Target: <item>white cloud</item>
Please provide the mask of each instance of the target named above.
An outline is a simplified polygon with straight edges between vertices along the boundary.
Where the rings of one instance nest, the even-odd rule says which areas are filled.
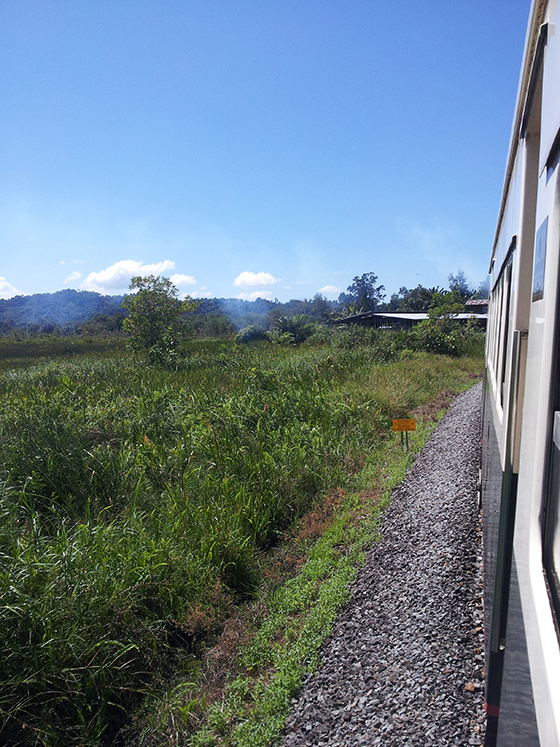
[[[237,298],[243,300],[253,301],[259,298],[270,300],[273,300],[273,293],[270,291],[261,291],[257,290],[249,293],[247,292],[243,292],[238,295]]]
[[[16,288],[9,283],[5,277],[0,277],[0,299],[7,299],[13,297],[17,295],[23,295]]]
[[[319,293],[327,295],[332,295],[339,294],[340,292],[340,288],[330,285],[326,285],[319,290]]]
[[[129,286],[131,278],[137,276],[160,275],[176,268],[174,261],[166,260],[151,264],[143,264],[142,262],[134,260],[120,260],[109,267],[98,272],[90,273],[81,285],[82,289],[96,291],[100,293],[117,293],[127,291]]]
[[[193,276],[186,275],[182,274],[175,274],[170,277],[171,282],[176,286],[189,285],[195,285],[197,281]]]
[[[256,273],[248,271],[244,271],[234,280],[233,285],[237,287],[271,286],[281,281],[273,276],[272,274],[265,272]]]
[[[74,283],[79,280],[82,276],[82,273],[78,272],[79,271],[74,271],[64,280],[64,284],[70,284]]]

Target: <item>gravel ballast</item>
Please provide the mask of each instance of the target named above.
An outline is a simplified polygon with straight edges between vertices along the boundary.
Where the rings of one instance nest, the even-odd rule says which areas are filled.
[[[282,747],[376,745],[387,747],[482,745],[484,732],[481,537],[477,504],[477,488],[480,453],[481,384],[458,396],[420,453],[402,485],[394,493],[392,503],[382,519],[382,539],[373,546],[353,588],[351,600],[337,620],[332,634],[323,647],[321,667],[306,679],[296,699],[281,742]]]

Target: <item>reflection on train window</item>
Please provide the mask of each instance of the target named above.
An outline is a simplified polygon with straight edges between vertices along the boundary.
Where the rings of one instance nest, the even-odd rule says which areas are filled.
[[[506,376],[507,350],[508,343],[512,277],[512,261],[511,257],[492,291],[489,309],[488,348],[488,361],[491,365],[494,382],[498,393],[498,401],[503,408],[504,395]]]
[[[491,358],[492,368],[492,372],[495,380],[498,367],[498,359],[499,343],[502,320],[501,313],[503,282],[502,284],[502,277],[494,289],[492,297],[493,324],[492,335],[492,353]]]
[[[503,324],[503,335],[500,344],[501,364],[500,387],[500,400],[503,407],[505,393],[506,369],[506,355],[508,342],[509,322],[511,294],[512,261],[510,261],[506,269],[504,276],[504,287]]]
[[[556,614],[557,631],[560,631],[560,582],[559,578],[560,568],[560,412],[556,411],[554,415],[552,452],[549,487],[546,505],[544,529],[544,565],[552,601]]]
[[[533,302],[543,299],[544,291],[544,279],[547,243],[547,232],[548,218],[546,218],[541,225],[537,233],[535,245],[533,279],[533,291],[532,298]]]

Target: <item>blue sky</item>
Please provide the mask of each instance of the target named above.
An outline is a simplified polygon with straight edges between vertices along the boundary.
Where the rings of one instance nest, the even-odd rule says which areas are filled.
[[[335,297],[358,275],[374,271],[389,294],[404,286],[447,286],[448,274],[461,268],[475,287],[485,278],[496,224],[529,9],[526,0],[402,0],[398,3],[362,0],[0,0],[0,297],[72,288],[118,294],[126,291],[132,275],[164,274],[190,296],[290,298]]]

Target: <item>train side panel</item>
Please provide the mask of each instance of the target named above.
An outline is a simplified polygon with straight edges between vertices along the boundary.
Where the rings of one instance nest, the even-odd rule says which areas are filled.
[[[532,7],[509,160],[493,256],[486,361],[482,498],[485,529],[485,629],[487,652],[488,747],[560,747],[560,324],[559,320],[560,178],[560,3],[535,1]]]

